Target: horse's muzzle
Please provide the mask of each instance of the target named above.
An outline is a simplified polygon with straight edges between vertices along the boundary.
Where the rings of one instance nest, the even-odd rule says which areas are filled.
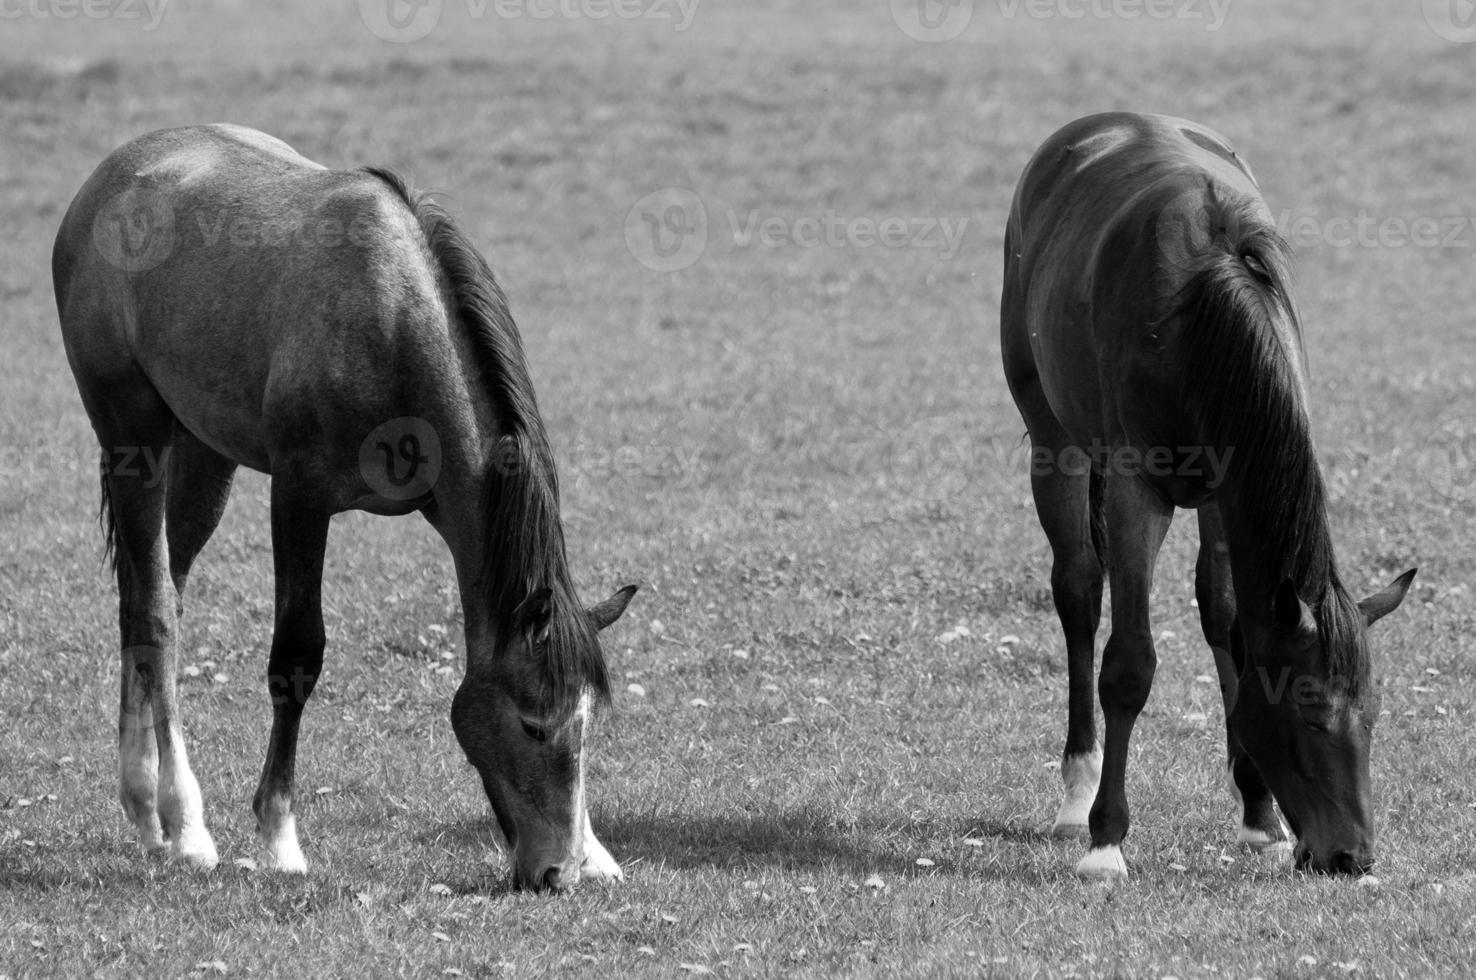
[[[1358,876],[1365,875],[1371,872],[1375,863],[1373,856],[1344,850],[1334,852],[1329,859],[1320,859],[1314,856],[1311,851],[1299,843],[1295,853],[1295,868],[1300,871],[1309,871],[1325,874],[1342,874]]]

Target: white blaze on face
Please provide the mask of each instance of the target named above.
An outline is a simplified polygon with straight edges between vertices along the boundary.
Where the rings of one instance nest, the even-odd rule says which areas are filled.
[[[1076,171],[1081,170],[1129,144],[1136,138],[1136,132],[1128,127],[1113,127],[1094,134],[1071,145],[1070,149],[1076,162]]]
[[[577,726],[578,747],[576,751],[575,770],[575,783],[569,840],[579,849],[576,855],[578,862],[582,864],[584,856],[582,844],[586,824],[584,784],[585,740],[587,736],[591,702],[590,692],[586,689],[583,693],[575,713],[575,722]]]

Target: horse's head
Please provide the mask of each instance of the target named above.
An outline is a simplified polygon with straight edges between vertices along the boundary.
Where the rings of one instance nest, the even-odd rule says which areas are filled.
[[[560,889],[574,886],[584,873],[604,873],[604,869],[585,866],[586,815],[583,764],[584,739],[593,701],[608,694],[596,632],[616,621],[637,589],[629,585],[592,609],[561,609],[551,589],[541,588],[517,605],[512,627],[493,656],[474,670],[469,669],[453,701],[452,722],[456,737],[481,779],[512,856],[514,885],[518,887]],[[555,677],[550,674],[566,671],[575,676]]]
[[[1289,579],[1276,590],[1270,623],[1242,620],[1249,657],[1240,679],[1232,720],[1242,746],[1255,763],[1297,836],[1296,867],[1331,873],[1365,874],[1375,863],[1370,774],[1371,735],[1380,710],[1380,696],[1370,683],[1366,629],[1400,604],[1415,573],[1411,569],[1379,594],[1355,603],[1343,596],[1330,597],[1316,613],[1300,598]]]

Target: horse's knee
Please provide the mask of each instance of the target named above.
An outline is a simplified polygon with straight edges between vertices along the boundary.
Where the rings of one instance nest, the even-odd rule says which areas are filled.
[[[1156,669],[1156,657],[1151,636],[1144,631],[1125,635],[1116,633],[1110,638],[1104,653],[1098,681],[1098,693],[1104,709],[1114,708],[1135,714],[1141,711],[1147,701]]]
[[[1089,620],[1079,625],[1094,626],[1099,615],[1103,585],[1101,569],[1094,556],[1084,550],[1069,559],[1054,561],[1051,578],[1053,597],[1058,614],[1068,629],[1079,619]]]
[[[305,704],[313,692],[321,671],[326,643],[326,635],[321,617],[310,610],[287,609],[278,619],[268,666],[267,685],[275,706],[286,703]]]

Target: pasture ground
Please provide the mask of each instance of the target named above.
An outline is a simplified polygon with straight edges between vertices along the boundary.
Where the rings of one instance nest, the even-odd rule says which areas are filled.
[[[1386,976],[1464,973],[1476,959],[1476,807],[1470,527],[1476,406],[1473,46],[1441,39],[1413,4],[1233,2],[1217,31],[1201,20],[1128,19],[1110,3],[1077,20],[1031,16],[1067,8],[980,0],[963,35],[943,44],[909,39],[885,2],[704,2],[683,32],[670,21],[496,16],[487,5],[452,3],[428,39],[392,45],[366,31],[353,5],[181,3],[159,22],[45,18],[65,5],[37,1],[0,25],[0,968],[5,976],[680,976]],[[459,617],[445,550],[421,520],[337,519],[327,566],[328,668],[304,722],[299,808],[309,875],[283,879],[250,871],[253,793],[269,724],[263,677],[272,597],[265,478],[242,473],[226,520],[198,565],[183,627],[187,732],[223,865],[205,877],[141,858],[115,799],[115,589],[100,565],[93,441],[59,346],[47,257],[69,198],[109,149],[152,128],[220,119],[261,127],[329,165],[390,164],[441,195],[484,248],[513,300],[561,467],[572,561],[589,601],[630,580],[644,588],[606,643],[618,693],[592,745],[593,819],[629,880],[559,898],[508,893],[484,796],[454,743],[447,715],[462,656]],[[1301,877],[1239,853],[1222,772],[1222,714],[1192,602],[1193,521],[1175,525],[1154,592],[1161,668],[1132,750],[1130,882],[1107,888],[1071,876],[1081,845],[1048,840],[1065,712],[1064,661],[1014,413],[998,365],[999,248],[1013,182],[1034,147],[1063,121],[1104,107],[1164,111],[1196,118],[1233,139],[1294,234],[1323,461],[1345,578],[1364,592],[1417,563],[1416,592],[1376,633],[1384,709],[1375,744],[1380,884]],[[644,267],[627,244],[627,216],[646,195],[674,187],[695,195],[709,219],[705,249],[677,272]],[[827,244],[806,238],[827,217],[963,227],[956,251],[934,239],[877,246],[850,226]],[[1437,240],[1392,231],[1436,222]]]

